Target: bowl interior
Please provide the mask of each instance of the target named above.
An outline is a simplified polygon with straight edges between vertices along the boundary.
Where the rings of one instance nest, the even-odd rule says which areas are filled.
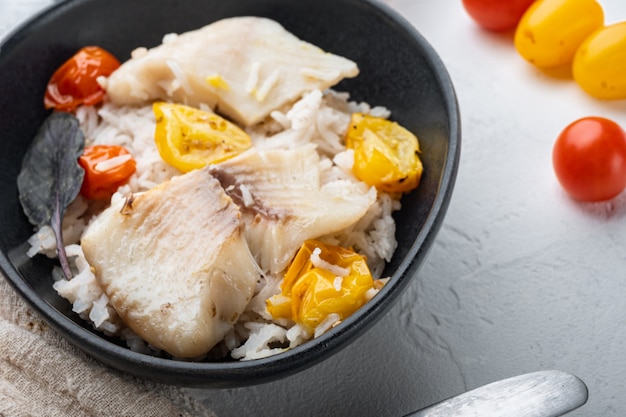
[[[179,385],[211,387],[236,386],[269,381],[308,367],[340,349],[374,323],[391,305],[419,268],[443,219],[454,183],[460,150],[460,129],[456,99],[447,72],[434,51],[415,29],[391,10],[374,0],[318,0],[314,2],[296,2],[292,0],[190,0],[161,0],[157,8],[150,0],[125,1],[74,0],[58,4],[30,20],[5,40],[0,50],[0,124],[3,130],[0,145],[0,236],[0,266],[11,284],[42,317],[71,342],[103,362],[141,377]],[[158,45],[164,34],[192,30],[222,18],[243,15],[263,16],[274,19],[300,38],[331,52],[348,57],[358,63],[361,73],[357,78],[344,81],[334,89],[350,92],[352,99],[390,108],[394,119],[419,136],[425,170],[420,187],[402,199],[403,209],[396,215],[398,248],[385,273],[393,278],[378,296],[341,325],[321,337],[288,352],[269,358],[246,362],[188,363],[147,356],[131,352],[115,339],[108,339],[95,332],[71,311],[71,306],[54,292],[50,272],[54,262],[40,256],[31,259],[26,256],[27,240],[33,231],[18,202],[16,180],[24,153],[48,113],[43,109],[42,100],[46,84],[53,71],[79,48],[86,45],[100,45],[125,61],[135,47]]]

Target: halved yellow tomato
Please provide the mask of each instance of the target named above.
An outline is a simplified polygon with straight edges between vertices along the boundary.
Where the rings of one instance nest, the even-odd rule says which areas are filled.
[[[578,48],[591,33],[603,26],[604,22],[604,13],[600,4],[595,0],[538,0],[529,7],[517,26],[514,39],[515,46],[519,54],[525,59],[536,66],[542,68],[552,68],[562,66],[571,63]]]
[[[587,38],[577,51],[573,63],[573,78],[585,92],[597,98],[604,99],[626,99],[626,22],[621,22],[600,29]]]
[[[251,147],[251,139],[249,135],[236,125],[215,114],[184,105],[161,102],[153,103],[153,109],[156,119],[155,141],[161,157],[169,164],[184,172],[188,172],[211,164],[220,162],[235,156]]]
[[[284,276],[280,293],[267,300],[267,311],[276,319],[290,319],[302,325],[311,332],[325,319],[331,314],[337,314],[342,321],[368,301],[367,292],[376,285],[368,267],[365,258],[351,250],[309,239],[301,247]]]
[[[354,150],[354,161],[353,172],[359,179],[367,184],[385,192],[407,192],[417,187],[419,183],[423,169],[422,163],[419,157],[419,143],[417,137],[397,123],[381,118],[359,113],[353,113],[346,137],[346,147]]]

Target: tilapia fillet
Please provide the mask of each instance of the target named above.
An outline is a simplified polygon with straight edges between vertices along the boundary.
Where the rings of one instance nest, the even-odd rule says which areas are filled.
[[[246,238],[251,251],[264,271],[275,274],[284,270],[304,241],[340,231],[359,221],[376,201],[376,190],[361,183],[339,180],[322,184],[320,177],[320,160],[314,144],[288,150],[257,150],[253,148],[237,156],[210,168],[211,173],[218,178],[226,190],[241,207],[246,227]]]
[[[156,100],[172,101],[193,106],[207,105],[244,126],[250,126],[264,119],[273,111],[300,98],[305,92],[330,88],[346,77],[358,76],[358,67],[353,61],[324,51],[318,47],[298,39],[273,20],[257,17],[237,17],[221,20],[200,29],[164,38],[164,43],[148,50],[140,49],[110,76],[106,84],[107,93],[112,102],[122,105],[140,105]]]
[[[82,248],[111,304],[129,327],[149,343],[177,357],[192,358],[206,354],[230,330],[252,297],[260,269],[251,256],[244,237],[240,211],[216,180],[204,168],[175,178],[129,200],[113,205],[94,220],[82,238]]]

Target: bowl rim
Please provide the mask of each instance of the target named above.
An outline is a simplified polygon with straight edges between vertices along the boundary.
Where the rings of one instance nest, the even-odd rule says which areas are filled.
[[[168,384],[192,387],[232,387],[264,383],[290,375],[313,365],[343,349],[351,341],[355,340],[381,318],[416,274],[421,262],[430,248],[441,225],[450,202],[459,166],[461,139],[460,112],[455,90],[448,72],[441,59],[429,42],[399,13],[379,0],[346,0],[366,8],[397,24],[399,28],[415,42],[419,44],[440,85],[448,117],[449,132],[446,156],[437,194],[423,225],[404,258],[392,276],[397,282],[391,286],[385,286],[375,298],[337,327],[315,339],[276,355],[247,361],[209,362],[186,362],[142,354],[118,345],[79,325],[46,302],[37,293],[20,275],[4,251],[0,255],[0,268],[9,283],[22,298],[53,328],[73,345],[103,363],[136,376]],[[7,33],[0,41],[0,54],[12,48],[31,33],[38,24],[42,24],[69,8],[92,2],[97,0],[66,0],[51,5],[38,12]]]

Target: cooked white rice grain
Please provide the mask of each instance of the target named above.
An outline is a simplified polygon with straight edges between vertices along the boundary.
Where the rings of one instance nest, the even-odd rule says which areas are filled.
[[[341,321],[339,314],[333,313],[328,315],[325,319],[321,321],[315,329],[313,337],[316,338],[320,337],[321,335],[325,333]]]
[[[241,346],[232,350],[231,355],[234,359],[247,360],[257,359],[269,356],[284,351],[284,348],[270,348],[269,345],[274,342],[283,343],[286,341],[286,336],[287,330],[280,326],[270,323],[255,323],[246,323],[245,326],[250,329],[250,334],[245,343]]]

